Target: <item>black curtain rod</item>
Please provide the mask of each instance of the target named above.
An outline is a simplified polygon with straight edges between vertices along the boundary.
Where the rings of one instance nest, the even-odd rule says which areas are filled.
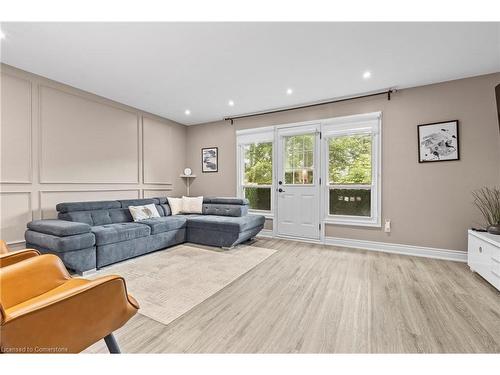
[[[233,124],[234,120],[264,115],[277,113],[294,110],[309,108],[324,105],[342,102],[352,100],[365,98],[383,95],[387,95],[387,100],[391,100],[391,94],[395,92],[395,89],[389,89],[384,91],[361,95],[357,96],[338,99],[325,101],[316,103],[308,104],[298,106],[272,110],[240,115],[231,117],[225,117],[224,120],[229,121]]]

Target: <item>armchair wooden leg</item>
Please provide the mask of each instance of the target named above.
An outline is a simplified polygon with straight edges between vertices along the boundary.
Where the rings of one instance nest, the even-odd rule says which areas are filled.
[[[111,332],[110,334],[104,337],[105,342],[108,349],[111,354],[120,354],[121,352],[117,342],[113,334]]]

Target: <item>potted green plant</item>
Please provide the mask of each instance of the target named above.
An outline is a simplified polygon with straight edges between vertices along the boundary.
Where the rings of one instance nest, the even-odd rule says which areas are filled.
[[[480,189],[473,192],[474,202],[475,206],[479,209],[483,216],[487,224],[487,231],[492,234],[500,235],[500,188],[498,187],[488,188],[490,187],[485,187]]]

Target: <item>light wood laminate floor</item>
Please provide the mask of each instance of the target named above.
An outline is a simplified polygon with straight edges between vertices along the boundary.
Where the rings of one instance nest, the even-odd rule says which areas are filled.
[[[500,352],[500,293],[462,263],[318,245],[278,239],[259,238],[254,245],[278,250],[275,254],[241,277],[170,324],[165,325],[138,314],[115,334],[123,352],[134,353],[182,352],[195,353],[417,353]],[[86,352],[107,352],[104,343],[100,342],[89,348]]]

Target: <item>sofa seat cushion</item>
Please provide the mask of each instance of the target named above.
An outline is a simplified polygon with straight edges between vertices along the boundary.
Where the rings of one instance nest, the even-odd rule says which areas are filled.
[[[116,223],[112,224],[108,224],[99,226],[94,226],[90,229],[94,233],[96,240],[96,245],[99,246],[101,245],[119,242],[126,241],[142,237],[149,236],[151,232],[150,227],[146,225],[138,223]]]
[[[188,228],[193,228],[202,229],[225,232],[238,233],[263,225],[266,217],[259,215],[247,215],[240,217],[219,216],[213,215],[195,215],[193,216],[187,216],[188,221],[187,224]]]
[[[186,227],[187,217],[181,216],[175,215],[177,216],[170,216],[148,219],[140,221],[141,225],[142,224],[148,225],[151,229],[151,233],[152,235],[173,230],[181,229]]]

